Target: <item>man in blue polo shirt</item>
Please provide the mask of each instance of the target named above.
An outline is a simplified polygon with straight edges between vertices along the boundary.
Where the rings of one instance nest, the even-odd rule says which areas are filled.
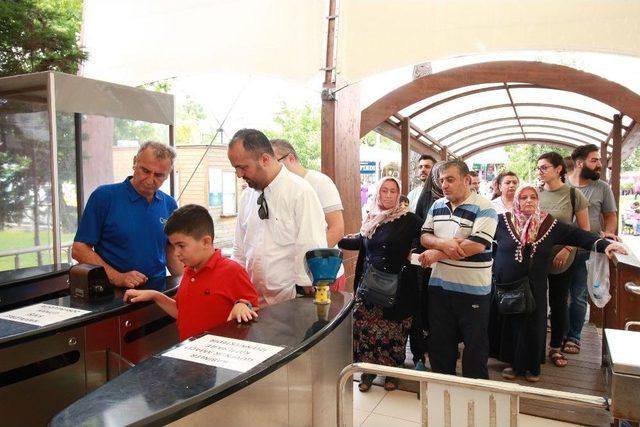
[[[491,202],[470,190],[471,179],[467,165],[463,161],[455,160],[444,163],[440,170],[439,179],[445,197],[436,201],[429,211],[422,229],[421,244],[428,249],[419,256],[423,267],[432,266],[432,272],[428,283],[429,359],[433,372],[455,375],[458,346],[461,336],[464,343],[464,350],[462,358],[462,372],[465,377],[488,379],[487,361],[489,352],[488,329],[490,303],[492,256],[491,248],[497,224],[497,214]]]
[[[159,142],[149,141],[141,146],[133,160],[133,175],[128,177],[121,183],[100,186],[89,197],[72,246],[72,257],[79,262],[104,266],[109,279],[115,286],[131,288],[144,284],[149,278],[164,277],[166,265],[173,274],[182,274],[182,265],[173,255],[173,250],[163,230],[164,222],[177,207],[176,200],[159,189],[170,174],[176,154],[173,148]]]

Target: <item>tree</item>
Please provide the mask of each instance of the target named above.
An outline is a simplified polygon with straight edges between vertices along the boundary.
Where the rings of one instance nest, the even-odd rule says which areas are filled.
[[[510,159],[505,166],[505,170],[513,171],[517,174],[521,181],[528,182],[534,182],[537,176],[536,169],[538,156],[551,151],[557,152],[564,157],[571,155],[568,149],[550,145],[543,145],[521,144],[519,145],[508,146],[504,148]]]
[[[284,139],[290,142],[297,152],[300,163],[306,168],[316,170],[320,170],[320,145],[321,138],[320,115],[320,110],[309,105],[308,104],[301,108],[290,108],[283,103],[280,110],[275,116],[274,121],[281,129],[275,130],[267,130],[266,135],[271,139]]]
[[[48,143],[43,135],[47,135],[48,121],[45,107],[5,95],[0,103],[0,193],[3,207],[0,211],[0,228],[28,217],[34,224],[34,245],[40,245],[40,225],[50,214],[50,167],[48,154]],[[82,5],[82,0],[5,0],[0,3],[0,77],[50,70],[76,74],[79,65],[87,58],[87,54],[77,43],[80,29]],[[58,160],[60,184],[66,181],[73,181],[75,176],[75,156],[73,115],[57,114],[58,138]],[[61,197],[61,221],[64,229],[71,224],[76,227],[75,208],[66,205]],[[39,264],[43,261],[38,253]]]
[[[176,135],[176,145],[203,144],[203,132],[202,128],[207,118],[207,116],[202,105],[187,95],[183,102],[178,103],[176,115],[177,116]]]
[[[622,163],[622,171],[627,172],[631,171],[636,172],[640,172],[640,148],[636,147],[633,151],[630,156],[625,159]]]
[[[75,74],[80,64],[89,56],[78,44],[81,21],[82,0],[3,0],[0,4],[0,77],[13,75],[52,70]]]

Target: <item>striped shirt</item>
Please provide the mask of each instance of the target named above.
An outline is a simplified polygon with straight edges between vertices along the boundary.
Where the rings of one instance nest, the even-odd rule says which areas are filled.
[[[446,290],[476,295],[485,295],[490,293],[491,289],[492,252],[491,248],[497,224],[497,213],[491,202],[473,191],[468,198],[452,212],[451,203],[445,198],[438,199],[432,206],[423,225],[422,232],[431,234],[441,239],[463,238],[485,245],[485,251],[460,260],[443,260],[434,264],[428,286],[437,286]]]

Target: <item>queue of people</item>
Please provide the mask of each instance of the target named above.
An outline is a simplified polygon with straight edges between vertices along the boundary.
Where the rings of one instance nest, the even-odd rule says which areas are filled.
[[[601,165],[597,146],[582,146],[572,152],[573,171],[568,174],[564,159],[557,153],[542,154],[536,166],[542,186],[521,185],[517,174],[506,171],[497,176],[493,201],[480,196],[478,179],[461,160],[438,162],[431,156],[422,156],[417,167],[421,184],[404,198],[399,181],[385,176],[377,184],[370,209],[358,233],[345,235],[342,203],[335,185],[328,176],[303,168],[293,146],[284,140],[269,140],[261,131],[244,128],[231,137],[227,155],[238,176],[248,183],[239,203],[232,260],[225,259],[214,245],[214,223],[206,208],[190,204],[178,209],[176,201],[159,189],[174,167],[175,151],[162,143],[143,143],[133,161],[133,173],[121,183],[101,186],[90,196],[73,245],[73,257],[78,261],[104,266],[111,283],[128,289],[124,297],[127,302],[153,301],[176,319],[181,339],[186,339],[228,320],[247,322],[259,317],[259,306],[275,304],[311,291],[311,282],[304,269],[304,255],[310,249],[331,246],[358,251],[354,283],[354,298],[353,361],[403,367],[408,339],[417,369],[425,369],[427,356],[433,372],[455,375],[460,341],[465,345],[462,354],[462,376],[473,378],[488,378],[487,362],[490,355],[508,364],[501,374],[509,380],[521,375],[531,382],[540,380],[540,365],[547,359],[560,369],[569,363],[565,355],[578,353],[586,308],[586,260],[591,250],[625,253],[625,247],[615,241],[615,206],[610,187],[598,178]],[[135,289],[151,278],[166,275],[166,270],[183,276],[175,300],[155,291]],[[522,307],[516,309],[503,296],[505,289],[526,289]],[[363,393],[370,389],[374,376],[363,374],[359,388]],[[546,350],[547,312],[551,309],[551,346]],[[397,389],[397,379],[389,377],[384,382],[386,390]],[[334,289],[343,290],[346,280],[342,269]]]

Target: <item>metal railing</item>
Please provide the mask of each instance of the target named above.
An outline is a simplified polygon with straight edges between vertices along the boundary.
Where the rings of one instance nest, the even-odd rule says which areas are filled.
[[[518,426],[519,399],[524,398],[547,402],[571,404],[594,409],[609,409],[609,402],[608,398],[522,386],[518,384],[486,380],[464,378],[456,376],[425,372],[365,363],[355,363],[344,368],[339,376],[337,394],[337,425],[341,427],[345,426],[344,413],[344,392],[345,386],[355,372],[389,376],[419,382],[420,390],[421,425],[428,426],[428,411],[442,409],[439,413],[444,419],[444,423],[437,423],[447,427],[451,427],[452,411],[464,411],[468,418],[465,424],[469,426],[475,425],[475,419],[476,407],[480,415],[480,403],[472,399],[464,402],[464,408],[452,407],[452,400],[460,401],[452,396],[455,390],[443,391],[442,406],[438,407],[429,407],[428,385],[434,385],[476,391],[487,394],[488,404],[488,420],[478,425],[498,426],[499,408],[497,395],[508,395],[509,399],[508,407],[501,409],[508,410],[508,424],[512,427]]]
[[[53,245],[39,245],[41,246],[36,246],[18,249],[14,249],[2,251],[0,251],[0,258],[7,257],[14,257],[14,269],[20,269],[20,255],[35,253],[37,254],[43,252],[50,251],[53,249]],[[61,244],[61,252],[67,252],[67,259],[70,265],[72,262],[71,251],[71,247],[73,242],[69,242]],[[38,259],[38,266],[41,265],[39,256]]]

